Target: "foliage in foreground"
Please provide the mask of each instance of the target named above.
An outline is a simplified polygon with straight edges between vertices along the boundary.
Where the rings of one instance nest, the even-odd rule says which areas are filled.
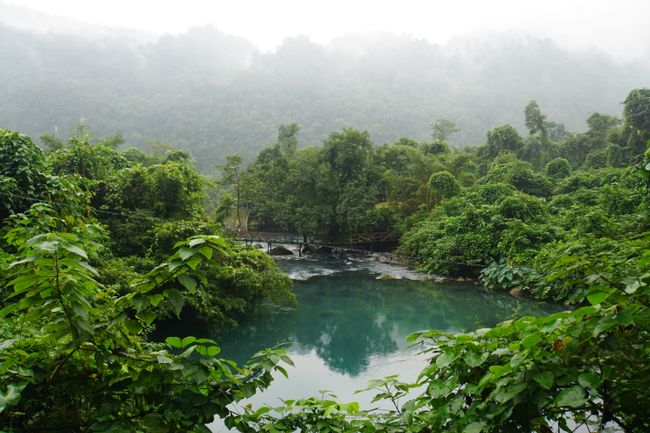
[[[528,317],[503,322],[491,329],[481,329],[467,334],[452,334],[439,331],[421,331],[409,337],[431,356],[429,365],[421,372],[416,384],[405,384],[391,377],[370,383],[370,389],[377,392],[375,401],[384,400],[389,410],[362,412],[354,405],[343,405],[330,398],[288,401],[280,408],[264,408],[243,415],[251,431],[388,432],[433,432],[440,431],[469,433],[492,432],[573,432],[579,427],[589,432],[612,430],[639,433],[650,430],[650,417],[648,413],[650,378],[650,234],[634,241],[645,253],[632,259],[636,263],[604,263],[588,258],[592,274],[583,282],[587,288],[582,299],[586,305],[573,311],[567,311],[540,318]],[[619,275],[619,267],[644,270],[639,274]],[[568,267],[556,276],[565,278],[572,270]]]
[[[194,237],[178,245],[174,256],[134,283],[131,292],[121,295],[98,281],[98,273],[91,264],[100,247],[94,243],[94,228],[86,223],[68,231],[52,231],[32,236],[31,228],[16,227],[11,233],[19,250],[3,275],[0,363],[0,429],[17,432],[52,430],[112,432],[129,431],[158,432],[207,431],[206,425],[216,414],[224,418],[227,425],[241,431],[400,432],[530,432],[573,431],[578,424],[593,432],[612,425],[626,432],[643,432],[650,428],[646,407],[650,404],[650,340],[650,234],[631,240],[641,254],[617,261],[602,262],[596,257],[574,257],[572,262],[590,270],[582,300],[587,306],[541,318],[526,317],[462,335],[426,330],[411,336],[432,357],[415,384],[402,383],[395,376],[371,382],[369,388],[388,410],[364,412],[355,403],[341,404],[330,396],[286,401],[280,409],[265,407],[234,413],[231,404],[270,384],[272,370],[287,374],[278,362],[291,363],[282,351],[263,351],[242,368],[229,361],[216,358],[220,350],[212,340],[189,337],[167,338],[167,346],[146,341],[145,335],[152,322],[163,312],[180,313],[185,295],[205,282],[205,262],[224,253],[225,241],[215,236]],[[574,270],[568,265],[555,276],[563,279]],[[620,270],[640,270],[632,275]]]
[[[180,313],[186,297],[206,282],[205,266],[214,256],[222,256],[229,246],[218,236],[195,237],[178,245],[175,253],[166,261],[133,283],[128,293],[122,295],[111,286],[101,285],[99,272],[93,265],[102,246],[96,244],[95,226],[83,223],[62,231],[51,230],[32,235],[33,227],[19,225],[9,232],[18,251],[3,272],[0,302],[0,430],[11,432],[53,431],[88,432],[186,432],[209,431],[206,426],[217,414],[231,423],[233,415],[227,405],[252,394],[270,383],[272,370],[283,371],[278,362],[291,362],[280,349],[262,351],[241,368],[231,361],[217,358],[219,349],[213,340],[190,337],[168,339],[168,345],[148,341],[146,336],[154,320],[162,315]]]

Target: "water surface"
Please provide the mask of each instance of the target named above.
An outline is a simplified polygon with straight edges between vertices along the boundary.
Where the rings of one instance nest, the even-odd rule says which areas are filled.
[[[324,389],[335,392],[341,401],[357,401],[370,409],[371,394],[355,394],[354,391],[365,387],[369,379],[400,373],[401,380],[414,380],[427,360],[406,342],[406,337],[417,330],[436,329],[454,333],[492,326],[507,318],[524,315],[542,315],[557,309],[552,305],[516,298],[500,293],[488,293],[472,282],[449,282],[419,281],[420,275],[404,268],[367,259],[329,259],[280,260],[280,267],[296,280],[294,286],[298,304],[297,308],[285,308],[269,305],[262,305],[235,330],[224,335],[214,335],[222,348],[222,356],[242,362],[261,348],[284,343],[296,366],[288,368],[289,381],[280,376],[269,389],[250,400],[254,404],[280,404],[280,399],[314,396]],[[377,279],[379,275],[414,278],[390,280]],[[221,431],[217,424],[211,428]]]

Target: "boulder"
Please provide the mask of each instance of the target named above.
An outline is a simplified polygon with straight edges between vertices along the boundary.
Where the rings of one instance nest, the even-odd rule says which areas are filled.
[[[280,246],[276,246],[271,249],[269,253],[271,255],[293,255],[293,252],[286,248],[287,247]]]
[[[325,246],[319,246],[315,245],[307,244],[301,250],[303,254],[312,254],[329,255],[333,254],[334,250],[333,248]]]

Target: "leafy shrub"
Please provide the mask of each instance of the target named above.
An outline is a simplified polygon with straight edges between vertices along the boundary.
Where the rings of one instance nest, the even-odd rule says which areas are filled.
[[[544,174],[553,179],[562,179],[568,177],[572,172],[570,162],[564,158],[560,158],[558,157],[548,162],[544,169]]]
[[[528,286],[533,277],[534,271],[528,268],[516,267],[501,261],[495,262],[480,272],[480,281],[485,287],[491,290],[498,290],[507,291],[513,288],[517,287],[528,291]]]

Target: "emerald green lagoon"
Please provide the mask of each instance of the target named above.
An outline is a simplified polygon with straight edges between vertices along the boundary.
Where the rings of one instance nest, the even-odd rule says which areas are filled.
[[[514,297],[500,293],[489,293],[473,282],[449,282],[421,281],[422,275],[399,266],[380,263],[372,258],[279,259],[279,266],[293,278],[298,304],[296,308],[265,305],[241,322],[237,329],[224,335],[212,334],[222,348],[221,356],[243,362],[261,348],[284,344],[296,366],[287,368],[290,380],[278,375],[270,388],[245,403],[279,405],[281,399],[317,396],[320,390],[335,392],[340,401],[359,401],[363,407],[370,408],[370,393],[355,394],[356,390],[364,388],[370,379],[398,373],[402,380],[415,380],[427,359],[406,342],[406,337],[415,331],[426,329],[437,329],[455,333],[493,326],[498,322],[515,316],[528,315],[543,315],[556,310],[556,306]],[[221,431],[216,423],[212,429]]]

